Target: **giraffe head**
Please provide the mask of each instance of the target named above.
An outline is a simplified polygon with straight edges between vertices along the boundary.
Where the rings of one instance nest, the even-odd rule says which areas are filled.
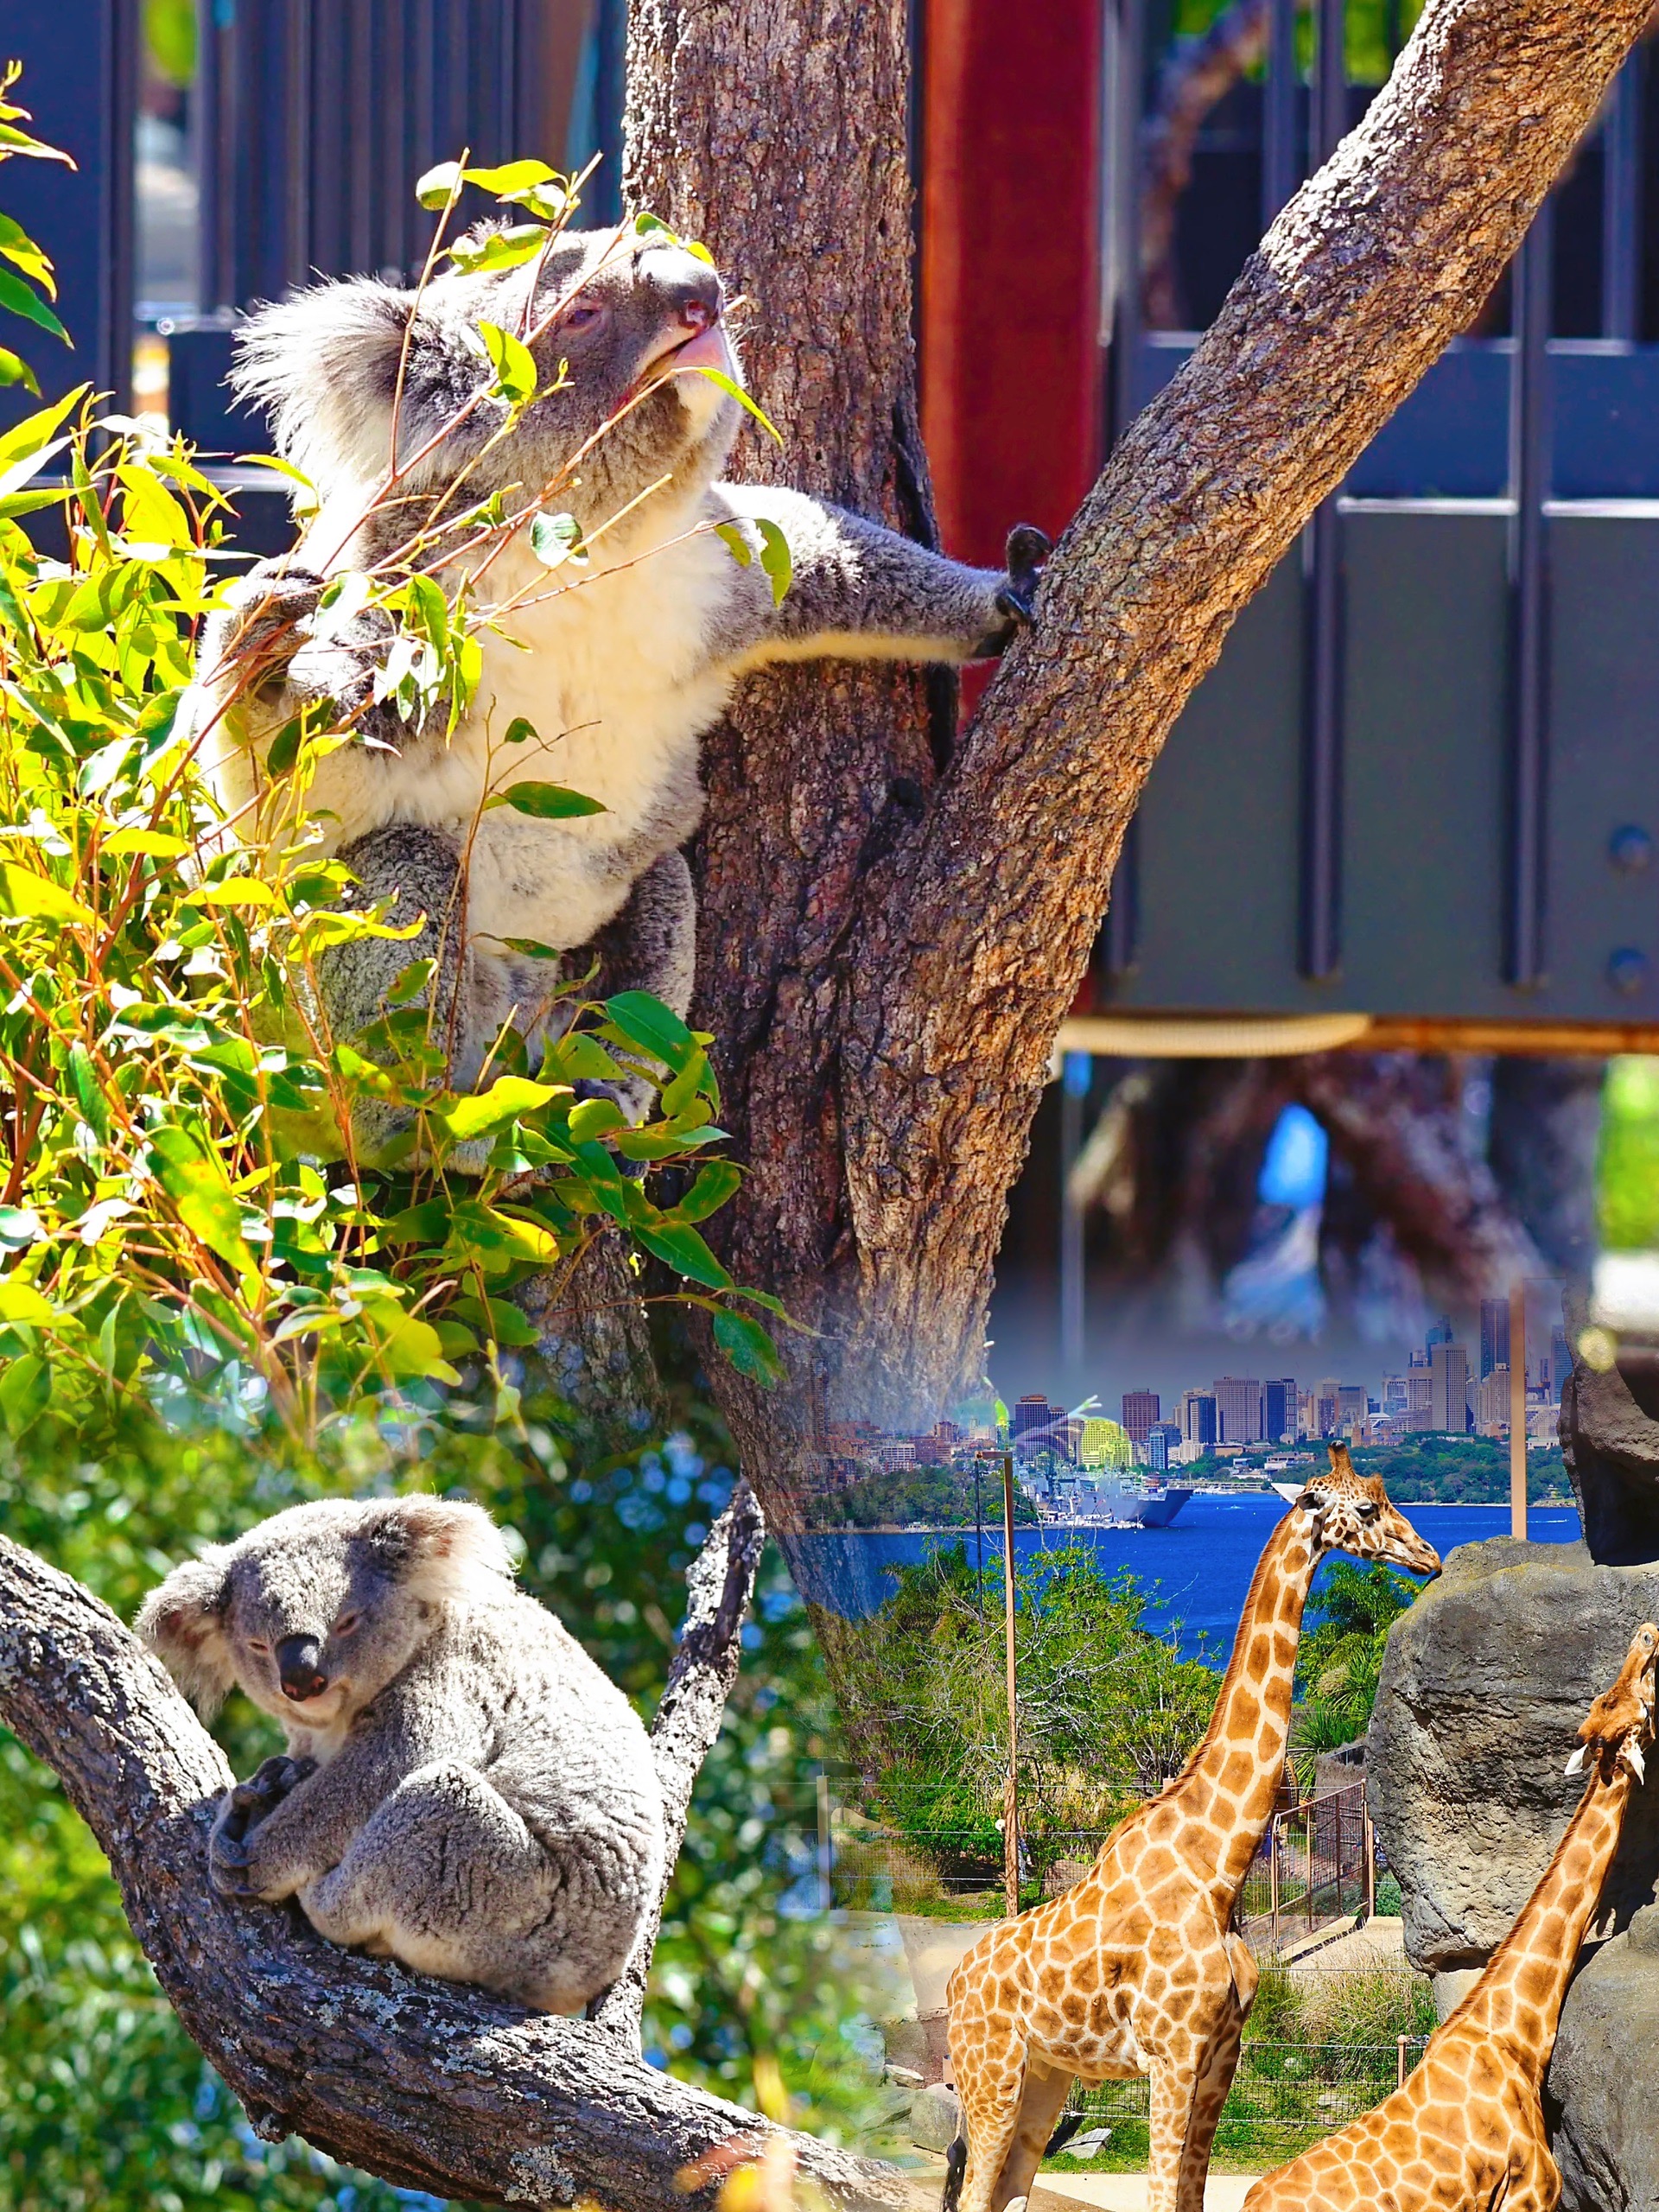
[[[1397,1566],[1414,1573],[1433,1576],[1440,1572],[1440,1558],[1389,1500],[1381,1478],[1363,1476],[1354,1466],[1346,1442],[1329,1443],[1329,1471],[1312,1479],[1299,1496],[1294,1510],[1309,1516],[1315,1553],[1340,1549],[1361,1558]]]
[[[1644,1780],[1644,1749],[1653,1740],[1656,1688],[1656,1661],[1659,1656],[1659,1626],[1647,1622],[1636,1631],[1624,1662],[1612,1686],[1596,1699],[1578,1732],[1581,1742],[1565,1769],[1568,1776],[1582,1771],[1592,1754],[1604,1780],[1611,1779],[1616,1764],[1621,1760],[1630,1767],[1638,1780]]]

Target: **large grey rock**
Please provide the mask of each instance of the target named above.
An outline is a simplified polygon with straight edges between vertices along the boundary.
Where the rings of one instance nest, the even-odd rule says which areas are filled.
[[[1552,2133],[1552,2147],[1563,2177],[1563,2212],[1659,2212],[1659,1910],[1650,1905],[1637,1913],[1627,1931],[1599,1947],[1581,1969],[1572,1987],[1546,2084],[1547,2107],[1560,2116]]]
[[[960,2104],[955,2089],[939,2082],[917,2092],[911,2107],[911,2139],[917,2147],[938,2152],[948,2152],[960,2128]]]
[[[1419,1970],[1435,1974],[1483,1964],[1522,1907],[1548,1865],[1583,1785],[1562,1772],[1590,1701],[1613,1680],[1637,1625],[1659,1617],[1659,1567],[1597,1566],[1583,1546],[1525,1545],[1503,1539],[1453,1550],[1443,1573],[1392,1630],[1368,1741],[1369,1801],[1384,1849],[1402,1891],[1406,1954]],[[1635,1797],[1605,1897],[1617,1928],[1653,1897],[1659,1875],[1659,1758],[1654,1782]]]
[[[1659,1421],[1649,1416],[1659,1408],[1659,1363],[1653,1347],[1632,1343],[1619,1346],[1619,1364],[1601,1372],[1589,1367],[1575,1351],[1573,1370],[1563,1386],[1560,1428],[1562,1449],[1591,1555],[1600,1563],[1625,1564],[1659,1560]],[[1589,1318],[1583,1300],[1569,1297],[1566,1304],[1569,1339],[1576,1346]]]

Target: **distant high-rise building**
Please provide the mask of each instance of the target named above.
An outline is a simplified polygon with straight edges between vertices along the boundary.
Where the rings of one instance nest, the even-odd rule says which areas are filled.
[[[1466,1433],[1469,1419],[1467,1355],[1465,1349],[1446,1342],[1435,1343],[1431,1354],[1431,1427],[1435,1431],[1457,1434]]]
[[[1180,1426],[1183,1442],[1212,1446],[1217,1440],[1217,1411],[1216,1399],[1212,1394],[1190,1389],[1183,1395],[1180,1403]]]
[[[1313,1385],[1313,1415],[1308,1433],[1315,1438],[1328,1439],[1338,1435],[1341,1385],[1339,1378],[1321,1379]]]
[[[1559,1402],[1565,1382],[1571,1371],[1572,1356],[1567,1337],[1562,1329],[1556,1327],[1552,1330],[1549,1355],[1551,1388],[1554,1398]]]
[[[1500,1365],[1507,1368],[1510,1363],[1510,1303],[1506,1298],[1482,1300],[1480,1306],[1480,1357],[1479,1376],[1483,1379]]]
[[[1383,1376],[1381,1410],[1386,1417],[1397,1418],[1408,1410],[1409,1401],[1406,1376],[1399,1375]]]
[[[1273,1443],[1294,1440],[1298,1427],[1298,1388],[1294,1377],[1265,1380],[1261,1391],[1261,1435]]]
[[[1073,1415],[1055,1421],[1050,1433],[1058,1452],[1073,1466],[1078,1462],[1085,1430],[1085,1422],[1082,1418]]]
[[[1151,1425],[1140,1447],[1146,1465],[1150,1471],[1162,1472],[1176,1463],[1176,1454],[1182,1441],[1181,1429],[1173,1422],[1155,1421]]]
[[[1343,1434],[1352,1426],[1363,1423],[1368,1412],[1367,1394],[1363,1385],[1341,1385],[1338,1389],[1336,1433]]]
[[[1161,1419],[1161,1408],[1160,1393],[1142,1389],[1124,1392],[1122,1401],[1122,1425],[1135,1445],[1143,1444],[1152,1426]]]
[[[1261,1384],[1258,1378],[1244,1379],[1225,1376],[1217,1379],[1213,1387],[1217,1414],[1217,1440],[1241,1445],[1262,1439],[1261,1411]]]
[[[1428,1329],[1426,1340],[1426,1350],[1431,1355],[1437,1344],[1449,1343],[1452,1340],[1453,1332],[1450,1316],[1443,1313],[1436,1323]]]
[[[1509,1426],[1510,1371],[1507,1363],[1500,1363],[1479,1380],[1475,1391],[1475,1415],[1477,1429],[1483,1433],[1495,1433]]]
[[[1046,1432],[1061,1409],[1051,1407],[1043,1395],[1034,1394],[1019,1398],[1013,1409],[1012,1440],[1014,1447],[1017,1453],[1026,1441],[1039,1432]],[[1046,1436],[1040,1440],[1048,1441]]]

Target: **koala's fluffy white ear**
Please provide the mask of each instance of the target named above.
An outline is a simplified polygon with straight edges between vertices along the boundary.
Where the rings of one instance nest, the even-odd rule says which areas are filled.
[[[177,1567],[144,1601],[135,1621],[135,1632],[162,1662],[184,1694],[207,1720],[215,1715],[235,1680],[223,1612],[228,1595],[228,1553],[221,1548]]]
[[[374,1541],[393,1553],[401,1585],[412,1594],[430,1602],[493,1597],[513,1573],[513,1562],[502,1533],[483,1508],[464,1502],[427,1497],[411,1497],[387,1503]]]
[[[393,397],[415,296],[369,278],[329,282],[257,310],[238,332],[232,382],[238,397],[267,412],[278,452],[301,469],[326,493],[344,480],[372,484],[387,467]]]

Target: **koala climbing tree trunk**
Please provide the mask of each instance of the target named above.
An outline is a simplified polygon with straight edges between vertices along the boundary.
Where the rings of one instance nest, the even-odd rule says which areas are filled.
[[[1237,614],[1382,423],[1485,300],[1646,18],[1649,0],[1431,0],[1389,82],[1333,157],[1283,210],[1193,358],[1127,432],[1046,568],[1035,628],[1011,646],[971,727],[952,749],[916,677],[827,662],[750,682],[704,753],[710,802],[693,857],[701,910],[696,1020],[716,1036],[727,1122],[752,1173],[720,1230],[734,1274],[777,1293],[820,1334],[789,1344],[790,1385],[767,1396],[715,1367],[715,1387],[773,1526],[798,1526],[817,1414],[919,1432],[977,1375],[994,1255],[1059,1024],[1088,963],[1123,831],[1164,738]],[[926,536],[932,517],[917,438],[911,308],[905,2],[635,0],[629,48],[626,195],[709,245],[749,302],[745,359],[755,395],[786,435],[785,454],[747,438],[737,469],[777,474]]]

